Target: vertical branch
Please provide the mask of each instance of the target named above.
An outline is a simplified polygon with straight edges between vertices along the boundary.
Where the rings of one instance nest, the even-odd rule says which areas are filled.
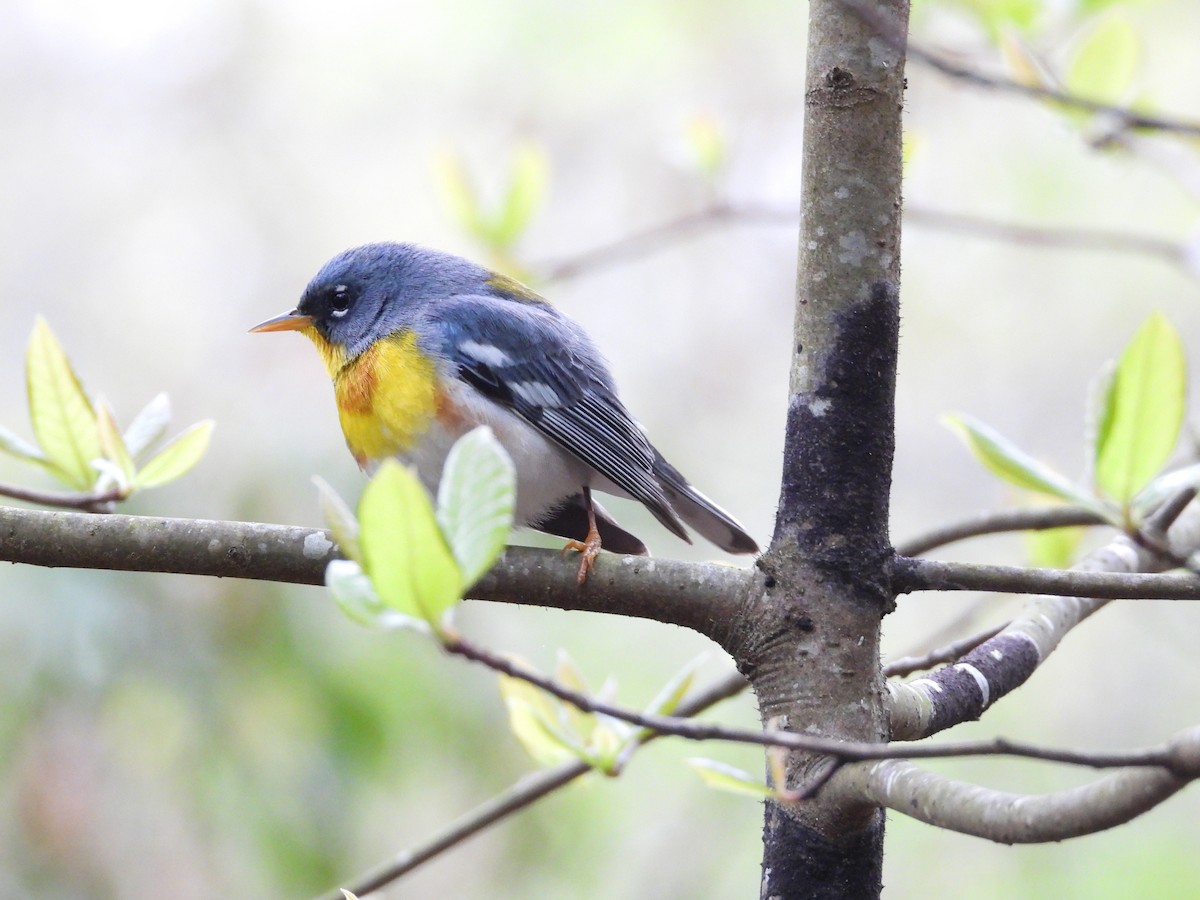
[[[841,0],[811,0],[809,23],[801,233],[798,260],[794,349],[778,517],[771,547],[760,563],[764,576],[761,593],[747,601],[746,614],[726,643],[754,685],[765,724],[851,740],[887,740],[879,657],[880,621],[895,599],[888,580],[888,517],[894,432],[894,395],[898,330],[903,53]],[[883,813],[832,788],[796,808],[766,804],[762,897],[861,897],[878,895],[881,885]],[[788,788],[802,786],[824,765],[819,757],[794,752],[787,761]],[[907,22],[908,0],[872,0],[868,5],[890,21]]]

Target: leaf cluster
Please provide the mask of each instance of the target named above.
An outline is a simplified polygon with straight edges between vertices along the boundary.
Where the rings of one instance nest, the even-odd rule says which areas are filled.
[[[326,584],[345,614],[361,624],[412,628],[431,635],[449,651],[463,644],[450,625],[450,614],[463,595],[499,558],[512,525],[515,500],[515,474],[511,461],[489,428],[482,426],[462,437],[449,452],[438,488],[436,507],[415,471],[391,459],[383,463],[367,485],[354,512],[323,482],[317,480],[325,517],[346,559],[332,561],[326,570]],[[531,683],[542,678],[525,664],[510,662],[511,672],[530,672],[528,679],[501,672],[500,689],[514,734],[534,759],[547,767],[574,758],[607,775],[617,775],[626,756],[647,736],[644,730],[608,716],[587,712]],[[689,666],[668,682],[646,709],[648,715],[669,715],[692,685],[695,666]],[[565,652],[560,652],[554,683],[579,696],[591,696],[581,671]],[[599,693],[602,698],[616,691],[611,682]]]
[[[444,635],[449,613],[466,592],[489,569],[501,553],[512,525],[515,502],[515,473],[510,459],[489,428],[481,426],[460,439],[449,452],[439,486],[436,511],[430,496],[415,471],[392,459],[383,462],[362,493],[355,513],[323,482],[317,481],[327,522],[346,559],[334,561],[326,571],[326,584],[345,613],[363,624],[400,625]]]
[[[170,401],[164,392],[154,397],[123,431],[118,425],[110,405],[103,399],[90,397],[48,324],[40,317],[35,324],[26,355],[26,377],[29,414],[36,443],[29,442],[0,426],[0,450],[37,465],[69,489],[109,500],[125,500],[137,491],[166,484],[191,471],[207,450],[213,426],[212,420],[199,421],[163,445],[171,417]]]
[[[1089,482],[1077,482],[1042,462],[991,427],[967,415],[946,416],[945,423],[960,436],[981,463],[1004,481],[1035,494],[1085,507],[1109,523],[1131,532],[1137,528],[1143,516],[1170,494],[1200,481],[1200,466],[1193,465],[1156,478],[1178,442],[1186,409],[1186,361],[1180,336],[1164,315],[1155,312],[1142,324],[1106,377],[1101,377],[1094,407],[1098,410],[1090,439]]]

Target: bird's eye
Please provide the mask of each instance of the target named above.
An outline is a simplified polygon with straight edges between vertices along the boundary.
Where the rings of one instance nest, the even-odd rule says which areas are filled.
[[[340,318],[346,314],[350,306],[352,298],[350,287],[343,284],[338,284],[333,288],[329,302],[332,316]]]

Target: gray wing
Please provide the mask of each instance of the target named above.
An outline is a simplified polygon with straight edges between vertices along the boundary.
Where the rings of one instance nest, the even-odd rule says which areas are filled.
[[[442,339],[441,353],[455,366],[461,378],[496,403],[513,411],[577,458],[644,505],[672,532],[690,543],[690,539],[671,506],[656,474],[657,453],[617,396],[611,377],[597,350],[578,325],[547,304],[487,296],[460,296],[438,304],[430,319]]]

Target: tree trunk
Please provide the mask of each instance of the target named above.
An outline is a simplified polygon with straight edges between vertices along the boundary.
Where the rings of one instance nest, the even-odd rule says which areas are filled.
[[[796,298],[795,339],[779,510],[771,547],[761,561],[762,587],[748,598],[745,617],[732,629],[727,645],[754,685],[763,722],[773,727],[852,740],[883,741],[888,739],[879,658],[880,621],[895,601],[889,578],[888,514],[894,434],[894,396],[897,350],[901,191],[901,126],[906,0],[814,0],[810,3],[801,227]],[[839,794],[836,777],[815,798],[792,804],[766,803],[762,898],[877,897],[881,889],[883,822],[881,811]],[[786,761],[787,789],[803,789],[825,766],[823,758],[794,752]],[[897,22],[897,34],[880,36],[880,23]]]

